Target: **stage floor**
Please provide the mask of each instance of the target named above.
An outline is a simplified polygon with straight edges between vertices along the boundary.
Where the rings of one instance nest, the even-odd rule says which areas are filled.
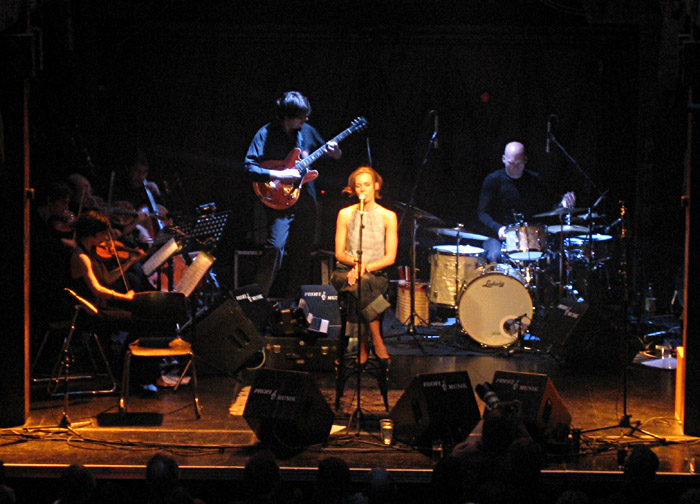
[[[572,478],[619,477],[618,450],[639,442],[650,445],[660,458],[659,478],[698,478],[690,471],[689,462],[696,453],[700,460],[699,439],[685,436],[674,416],[675,371],[631,362],[627,366],[627,410],[633,424],[663,440],[640,433],[629,435],[630,429],[617,427],[624,413],[624,365],[615,366],[616,359],[600,358],[607,352],[615,353],[621,339],[619,334],[602,335],[610,343],[601,349],[600,336],[596,340],[597,349],[583,362],[571,364],[544,352],[522,351],[518,347],[502,349],[482,348],[450,327],[419,329],[415,338],[394,323],[385,329],[392,362],[389,377],[389,406],[393,407],[416,375],[467,370],[472,386],[492,380],[495,370],[540,373],[548,375],[572,417],[572,427],[584,431],[579,452],[549,455],[543,477],[551,479]],[[176,392],[166,388],[149,397],[131,397],[129,412],[147,424],[106,426],[105,422],[117,413],[118,394],[99,396],[69,396],[67,411],[71,429],[59,428],[65,404],[62,396],[50,397],[34,389],[30,415],[24,427],[1,430],[0,457],[10,478],[54,478],[65,464],[80,463],[91,467],[98,478],[143,479],[145,462],[157,451],[172,452],[180,465],[183,478],[194,480],[239,480],[248,457],[261,446],[241,414],[246,394],[257,371],[244,369],[236,378],[222,375],[200,376],[199,393],[204,415],[196,420],[192,404],[192,383]],[[361,479],[369,467],[382,466],[392,471],[397,482],[429,483],[434,462],[430,455],[398,442],[389,447],[381,444],[377,419],[387,416],[374,379],[365,376],[362,381],[360,404],[367,417],[358,436],[355,423],[348,433],[349,415],[357,405],[355,382],[349,380],[327,444],[312,445],[299,452],[278,455],[283,478],[292,481],[311,481],[320,458],[339,455],[348,462],[356,479]],[[313,381],[332,408],[334,395],[334,373],[330,371],[310,371]],[[161,420],[160,425],[146,425],[155,417]],[[590,430],[613,426],[604,430],[586,433]]]

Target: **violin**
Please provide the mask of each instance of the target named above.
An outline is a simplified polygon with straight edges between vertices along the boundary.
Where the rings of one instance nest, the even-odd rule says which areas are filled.
[[[74,231],[77,220],[76,216],[73,212],[69,210],[65,210],[62,215],[58,216],[52,220],[53,228],[60,233],[71,233]]]
[[[126,261],[133,255],[137,255],[139,256],[143,255],[143,251],[139,249],[127,246],[123,243],[117,240],[112,240],[111,243],[106,241],[98,245],[94,249],[96,258],[102,262],[106,262],[116,258],[121,262]]]

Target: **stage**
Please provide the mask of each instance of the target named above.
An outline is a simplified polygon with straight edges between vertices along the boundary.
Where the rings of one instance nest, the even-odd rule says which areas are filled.
[[[689,467],[693,456],[700,457],[698,439],[685,436],[674,416],[675,370],[640,364],[639,354],[627,366],[627,410],[632,424],[659,438],[617,427],[624,413],[623,367],[612,366],[618,359],[603,359],[605,353],[616,353],[621,334],[598,334],[594,341],[598,348],[584,359],[566,361],[545,351],[514,347],[504,349],[482,348],[452,326],[417,328],[415,337],[405,333],[394,317],[387,317],[385,333],[392,360],[389,376],[389,405],[392,409],[416,375],[462,371],[467,371],[472,387],[492,379],[496,370],[547,374],[572,418],[571,428],[582,430],[580,448],[548,455],[542,481],[564,487],[603,488],[620,483],[622,476],[618,463],[619,451],[640,442],[651,446],[660,459],[658,483],[676,489],[699,483]],[[34,386],[30,416],[23,428],[3,429],[0,452],[10,482],[24,491],[38,491],[32,481],[56,478],[65,464],[80,463],[90,467],[98,480],[143,480],[146,460],[159,450],[174,454],[180,466],[182,478],[194,485],[201,495],[220,484],[240,481],[247,458],[262,446],[241,414],[257,370],[246,369],[233,376],[199,373],[199,396],[203,410],[201,419],[196,419],[192,402],[192,382],[175,392],[168,387],[146,397],[131,396],[128,419],[141,425],[112,425],[117,415],[118,395],[70,395],[66,412],[71,424],[70,429],[59,428],[64,409],[64,396],[49,397],[41,388]],[[349,416],[357,406],[355,381],[348,382],[328,440],[294,452],[276,450],[283,480],[304,486],[312,482],[319,459],[339,455],[349,463],[355,482],[363,482],[368,469],[379,465],[388,469],[406,492],[428,491],[434,461],[432,455],[397,441],[389,447],[381,444],[378,420],[387,416],[374,378],[364,376],[361,383],[360,405],[365,417],[358,436],[355,422],[347,431]],[[332,371],[309,371],[313,383],[333,410],[336,382]],[[207,494],[206,502],[220,502]]]

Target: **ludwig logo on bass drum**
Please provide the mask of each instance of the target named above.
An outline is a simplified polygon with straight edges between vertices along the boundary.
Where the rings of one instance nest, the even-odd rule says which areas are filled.
[[[483,287],[487,288],[496,287],[502,288],[504,286],[504,282],[502,281],[487,280],[484,284]]]

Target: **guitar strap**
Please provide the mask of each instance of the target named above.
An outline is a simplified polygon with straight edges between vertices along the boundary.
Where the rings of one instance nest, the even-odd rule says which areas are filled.
[[[300,157],[305,157],[305,152],[303,142],[303,135],[301,130],[300,128],[297,132],[296,148],[299,148],[301,152]]]

